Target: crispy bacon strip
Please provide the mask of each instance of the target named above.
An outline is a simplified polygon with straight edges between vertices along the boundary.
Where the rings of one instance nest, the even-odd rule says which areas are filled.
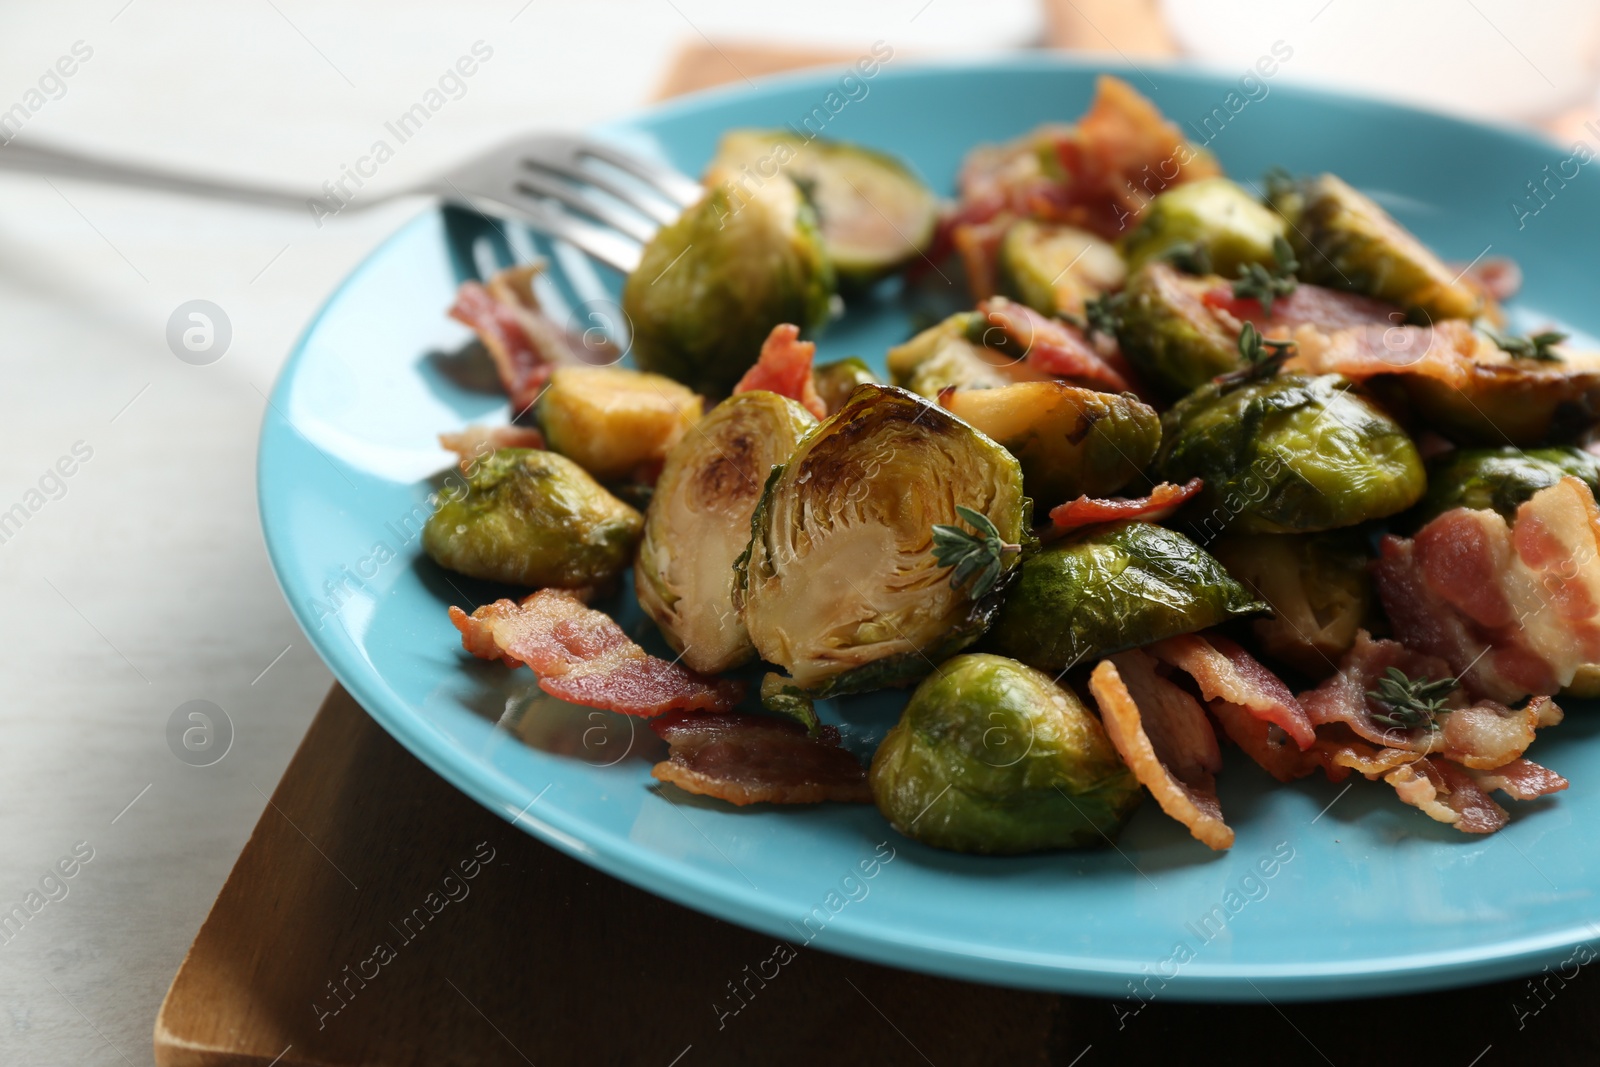
[[[1463,768],[1476,782],[1484,792],[1500,791],[1517,800],[1530,800],[1566,789],[1569,784],[1565,778],[1553,771],[1527,759],[1517,759],[1500,767],[1485,771]]]
[[[463,647],[477,658],[504,661],[508,666],[527,665],[536,672],[540,689],[569,702],[647,718],[675,708],[724,712],[734,706],[743,695],[744,683],[703,677],[675,664],[649,655],[632,640],[610,616],[589,608],[566,590],[543,589],[526,598],[520,605],[506,598],[478,608],[470,615],[452,605],[449,618],[461,633]]]
[[[1203,710],[1192,697],[1156,672],[1156,661],[1137,649],[1103,660],[1092,672],[1089,685],[1101,713],[1108,736],[1137,779],[1148,788],[1166,814],[1187,826],[1194,837],[1216,850],[1226,849],[1233,843],[1234,833],[1223,821],[1213,779],[1221,763],[1217,740]]]
[[[486,426],[473,424],[458,432],[438,434],[438,440],[441,447],[458,455],[460,468],[465,472],[475,460],[479,460],[502,448],[544,449],[546,445],[542,434],[537,428],[516,426]]]
[[[816,391],[812,373],[812,365],[815,349],[813,342],[799,340],[799,327],[792,324],[779,324],[772,329],[762,346],[757,362],[747,371],[733,389],[734,394],[755,390],[770,391],[797,401],[820,420],[827,417],[826,406]]]
[[[1136,390],[1130,376],[1112,365],[1083,335],[1081,331],[1059,320],[1046,317],[1026,306],[1001,297],[993,297],[980,303],[978,308],[987,322],[1001,330],[1005,338],[1020,348],[1028,365],[1045,374],[1070,379],[1103,391],[1118,392]]]
[[[1148,651],[1157,658],[1189,674],[1196,682],[1204,699],[1211,701],[1221,700],[1244,707],[1257,717],[1280,728],[1302,751],[1310,748],[1316,740],[1314,727],[1304,708],[1282,681],[1238,644],[1219,634],[1187,634],[1166,639],[1148,647]]]
[[[1569,684],[1581,666],[1600,662],[1600,512],[1587,485],[1569,476],[1524,501],[1510,526],[1497,512],[1459,508],[1438,516],[1411,539],[1385,536],[1374,571],[1378,592],[1398,640],[1447,662],[1471,691],[1507,703],[1530,693],[1550,696]]]
[[[824,726],[820,738],[811,738],[798,723],[739,713],[672,712],[651,721],[651,728],[670,744],[669,759],[653,766],[652,776],[692,793],[712,796],[740,806],[758,802],[798,804],[832,802],[872,803],[865,767],[839,745],[839,735],[835,727]]]
[[[493,360],[502,384],[511,401],[514,412],[521,412],[533,404],[556,366],[583,362],[568,335],[542,312],[532,290],[532,279],[544,268],[538,263],[503,270],[484,284],[469,280],[461,285],[449,315],[475,331]]]
[[[1448,760],[1423,758],[1396,768],[1385,775],[1384,780],[1393,786],[1402,801],[1421,810],[1431,818],[1467,833],[1484,834],[1495,832],[1509,821],[1509,814],[1487,795],[1471,775]]]
[[[1159,522],[1167,518],[1203,488],[1203,479],[1195,478],[1181,486],[1164,482],[1156,485],[1148,496],[1141,498],[1092,498],[1085,495],[1053,508],[1050,513],[1053,532],[1062,533],[1085,526],[1128,519]]]
[[[1298,326],[1311,325],[1324,332],[1359,327],[1385,327],[1401,325],[1405,320],[1404,312],[1396,306],[1366,296],[1300,283],[1291,295],[1274,299],[1272,315],[1265,315],[1259,300],[1253,297],[1235,298],[1231,284],[1213,287],[1201,295],[1202,303],[1216,311],[1224,312],[1240,326],[1249,321],[1267,338],[1287,338]]]

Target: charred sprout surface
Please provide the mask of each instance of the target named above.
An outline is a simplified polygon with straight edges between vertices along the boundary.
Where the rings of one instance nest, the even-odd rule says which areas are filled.
[[[1121,324],[1117,335],[1122,353],[1144,381],[1167,399],[1175,399],[1240,366],[1237,332],[1222,322],[1202,298],[1204,293],[1227,283],[1220,277],[1191,277],[1180,273],[1166,262],[1157,261],[1147,264],[1132,275],[1120,302]]]
[[[693,391],[664,376],[615,367],[574,367],[557,368],[535,407],[535,417],[544,432],[549,448],[569,457],[602,482],[622,481],[642,465],[660,461],[701,414],[702,400]]]
[[[1373,721],[1385,727],[1406,730],[1419,728],[1429,731],[1440,729],[1435,717],[1447,709],[1447,699],[1459,686],[1458,679],[1451,677],[1435,680],[1424,678],[1412,679],[1397,667],[1390,666],[1384,677],[1378,680],[1376,689],[1366,691],[1365,697],[1380,710],[1372,715]]]
[[[1199,476],[1206,485],[1192,507],[1198,513],[1197,528],[1206,540],[1226,530],[1242,533],[1313,532],[1351,526],[1406,510],[1422,496],[1426,481],[1421,459],[1410,437],[1388,416],[1356,393],[1348,381],[1339,376],[1281,375],[1240,384],[1214,383],[1201,387],[1162,415],[1163,443],[1151,470],[1158,479],[1180,483]]]
[[[870,781],[877,805],[899,832],[935,847],[970,853],[1004,854],[1101,845],[1115,835],[1137,805],[1143,792],[1108,739],[1099,721],[1074,693],[1040,672],[998,655],[968,654],[946,661],[914,691],[897,725],[885,737],[872,762]]]
[[[1300,263],[1299,276],[1304,281],[1372,296],[1402,306],[1423,324],[1451,318],[1471,318],[1482,310],[1483,299],[1431,251],[1372,200],[1330,173],[1296,182],[1277,177],[1269,181],[1268,193],[1273,207],[1289,222],[1288,236]]]
[[[934,553],[932,526],[958,522],[958,503],[988,518],[1004,543],[1020,543],[1030,523],[1018,462],[1000,446],[937,406],[892,386],[859,386],[843,409],[808,433],[785,465],[772,471],[755,513],[749,550],[737,563],[735,602],[760,657],[786,669],[796,685],[819,697],[904,684],[926,674],[933,663],[975,641],[990,623],[1000,592],[978,597],[968,587],[954,588]],[[1002,565],[1003,577],[1015,570],[1017,556],[1008,553]]]
[[[1288,231],[1283,218],[1257,201],[1247,190],[1227,178],[1213,177],[1176,186],[1156,196],[1122,244],[1130,269],[1136,269],[1149,262],[1163,258],[1193,273],[1215,273],[1231,277],[1254,267],[1275,268],[1274,242],[1285,239]]]
[[[995,389],[963,389],[944,394],[943,403],[949,410],[1009,450],[1021,463],[1026,491],[1041,510],[1083,495],[1098,497],[1110,496],[1134,480],[1154,456],[1161,438],[1160,419],[1155,410],[1129,394],[1105,393],[1057,381],[1024,382]]]
[[[836,278],[811,209],[794,183],[781,176],[746,191],[714,180],[704,198],[646,244],[639,266],[630,274],[623,288],[622,308],[634,327],[633,357],[641,369],[667,375],[710,397],[724,397],[755,359],[773,326],[788,322],[812,330],[827,321]]]
[[[1572,445],[1524,450],[1513,447],[1454,450],[1429,467],[1427,493],[1414,511],[1406,516],[1409,526],[1419,527],[1446,511],[1459,507],[1496,511],[1509,522],[1514,519],[1518,506],[1543,489],[1570,475],[1581,479],[1592,491],[1600,495],[1600,457]]]
[[[1091,665],[1102,656],[1180,634],[1203,630],[1234,617],[1262,610],[1263,606],[1212,557],[1182,533],[1152,523],[1133,521],[1096,527],[1047,547],[1025,560],[986,643],[990,649],[1052,673],[1078,665]]]
[[[1001,242],[998,263],[999,291],[1047,315],[1077,315],[1083,312],[1086,303],[1122,286],[1127,273],[1121,256],[1113,246],[1090,232],[1069,226],[1026,220],[1011,225]]]
[[[817,366],[813,368],[813,380],[814,386],[828,413],[833,414],[841,408],[857,385],[881,383],[877,375],[860,357],[850,357]]]
[[[532,587],[577,588],[600,584],[617,576],[629,564],[643,521],[639,513],[610,494],[572,460],[552,452],[527,449],[499,449],[468,473],[466,492],[443,494],[437,509],[423,529],[422,548],[441,566],[473,577]]]
[[[754,658],[754,649],[733,605],[733,564],[749,542],[751,517],[772,467],[785,462],[802,436],[817,423],[810,413],[793,401],[762,389],[738,394],[716,406],[683,437],[667,458],[646,516],[634,574],[639,603],[690,668],[705,673],[724,671]]]
[[[858,284],[872,281],[916,259],[932,242],[937,221],[938,199],[904,162],[885,153],[846,142],[803,137],[787,130],[734,130],[724,135],[711,169],[718,179],[731,185],[737,196],[785,176],[801,187],[817,214],[824,244],[842,279]]]
[[[1272,608],[1272,615],[1251,620],[1250,629],[1268,656],[1295,668],[1313,679],[1332,674],[1362,628],[1369,627],[1374,603],[1366,539],[1357,530],[1314,534],[1227,534],[1206,545],[1228,571]]]

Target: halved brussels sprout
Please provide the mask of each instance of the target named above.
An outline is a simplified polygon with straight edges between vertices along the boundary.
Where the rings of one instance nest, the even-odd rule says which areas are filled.
[[[971,583],[952,587],[950,571],[934,558],[932,526],[960,522],[956,508],[963,505],[989,518],[1005,542],[1020,543],[1031,521],[1018,462],[1001,447],[939,407],[892,386],[861,385],[842,409],[807,434],[786,464],[772,472],[755,513],[749,550],[736,564],[735,603],[761,658],[785,668],[798,686],[824,696],[905,684],[929,672],[932,664],[970,644],[987,628],[1000,595],[998,588],[974,599]],[[1004,576],[1015,568],[1017,556],[1006,554],[1000,567]]]
[[[1069,226],[1026,220],[1010,226],[1000,244],[997,269],[999,290],[1046,315],[1081,315],[1085,301],[1122,287],[1128,271],[1115,247],[1088,231]]]
[[[1240,383],[1210,383],[1196,390],[1162,415],[1163,441],[1151,471],[1156,478],[1179,483],[1200,476],[1205,488],[1190,507],[1205,514],[1197,526],[1212,537],[1226,528],[1239,533],[1314,532],[1348,526],[1401,512],[1419,500],[1427,484],[1421,459],[1410,437],[1389,417],[1354,391],[1349,381],[1338,375],[1306,376],[1288,374]]]
[[[1289,238],[1300,264],[1301,280],[1367,295],[1398,304],[1422,322],[1474,317],[1484,308],[1483,298],[1380,206],[1331,173],[1297,181],[1273,180],[1267,184],[1271,204],[1289,222]]]
[[[555,369],[535,408],[535,417],[544,433],[550,449],[572,458],[597,479],[608,482],[625,479],[644,463],[661,460],[700,416],[702,401],[693,391],[664,376],[615,367],[572,366]]]
[[[1206,629],[1231,618],[1265,609],[1218,562],[1182,533],[1149,522],[1129,521],[1094,528],[1051,545],[1025,560],[987,639],[986,647],[1045,671],[1059,671],[1120,651],[1172,636]]]
[[[955,390],[940,398],[946,408],[1002,445],[1018,459],[1023,470],[1025,491],[1040,507],[1060,503],[1080,495],[1108,496],[1132,481],[1149,462],[1159,446],[1161,431],[1159,415],[1132,394],[1110,394],[1055,381],[1020,383],[999,388]]]
[[[1183,274],[1167,263],[1156,259],[1132,273],[1121,302],[1121,324],[1117,336],[1122,353],[1147,384],[1168,399],[1176,398],[1241,365],[1237,334],[1222,322],[1202,300],[1202,294],[1226,282],[1219,276],[1195,277]]]
[[[843,407],[849,396],[858,385],[880,383],[881,379],[860,357],[849,357],[845,359],[815,366],[812,373],[814,386],[828,413],[833,414]]]
[[[1428,491],[1415,510],[1405,517],[1418,528],[1443,512],[1459,507],[1497,511],[1509,522],[1515,518],[1518,506],[1539,490],[1555,484],[1564,476],[1574,476],[1585,482],[1593,492],[1600,494],[1600,457],[1572,445],[1525,450],[1512,447],[1457,450],[1447,454],[1428,469]]]
[[[1051,380],[1050,376],[1037,371],[1021,358],[983,345],[982,338],[988,330],[995,329],[979,311],[967,311],[952,316],[887,351],[887,364],[893,383],[932,401],[946,388],[977,389],[995,388],[1021,381]]]
[[[901,161],[890,155],[850,143],[803,137],[786,130],[734,130],[723,136],[711,168],[740,192],[785,175],[799,185],[816,211],[826,249],[842,279],[858,284],[880,277],[916,258],[932,242],[937,221],[938,201],[930,189]]]
[[[1260,203],[1241,186],[1225,177],[1213,177],[1176,186],[1157,195],[1141,216],[1137,225],[1123,240],[1122,249],[1131,271],[1182,246],[1202,250],[1217,274],[1236,277],[1246,265],[1254,263],[1269,268],[1275,266],[1274,239],[1287,237],[1287,225],[1282,217]]]
[[[473,577],[535,587],[576,588],[598,584],[615,577],[628,565],[644,521],[638,512],[614,497],[572,460],[549,451],[507,448],[495,451],[468,473],[466,493],[444,495],[422,531],[422,547],[441,566]]]
[[[713,183],[703,199],[662,230],[644,248],[640,264],[625,280],[621,305],[633,327],[633,356],[641,369],[667,375],[712,398],[725,396],[754,361],[773,326],[791,322],[809,330],[826,322],[835,288],[835,271],[824,250],[813,212],[792,181],[779,178],[766,182],[739,199],[726,183]]]
[[[749,542],[751,517],[772,467],[787,460],[799,440],[817,422],[800,404],[772,392],[757,390],[737,394],[713,408],[669,453],[647,512],[635,567],[635,584],[639,603],[690,668],[708,674],[727,670],[753,658],[755,650],[732,604],[733,564]]]
[[[975,853],[1004,854],[1099,845],[1113,837],[1138,804],[1143,791],[1110,742],[1099,721],[1074,694],[1044,674],[1011,659],[987,654],[966,654],[947,661],[915,690],[897,725],[885,737],[872,761],[869,779],[878,808],[901,833],[935,847]]]
[[[1354,531],[1317,534],[1231,534],[1219,538],[1209,547],[1230,573],[1271,606],[1274,617],[1252,620],[1251,629],[1267,653],[1316,679],[1333,673],[1363,627],[1368,626],[1373,601],[1365,539]]]

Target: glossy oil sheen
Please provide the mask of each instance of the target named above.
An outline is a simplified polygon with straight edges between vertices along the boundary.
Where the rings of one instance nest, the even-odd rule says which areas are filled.
[[[448,463],[433,436],[471,421],[504,421],[506,402],[458,371],[467,331],[444,317],[463,264],[440,212],[428,211],[379,248],[329,300],[287,363],[264,420],[259,463],[260,508],[270,555],[289,604],[336,676],[395,737],[460,789],[559,848],[653,892],[797,944],[980,981],[1103,995],[1186,998],[1330,997],[1427,988],[1537,970],[1600,929],[1594,838],[1600,823],[1600,719],[1580,705],[1532,753],[1573,780],[1568,793],[1515,807],[1512,825],[1487,839],[1459,834],[1400,804],[1382,783],[1277,785],[1233,752],[1221,778],[1222,809],[1239,835],[1231,853],[1210,853],[1147,799],[1113,849],[994,859],[940,853],[899,838],[870,806],[740,810],[659,790],[647,772],[660,747],[644,725],[542,697],[529,674],[466,658],[444,609],[472,605],[503,592],[438,570],[421,554],[416,536],[429,483]],[[1209,145],[1233,175],[1254,176],[1275,163],[1299,171],[1333,170],[1373,194],[1447,258],[1468,261],[1486,250],[1518,259],[1527,277],[1517,314],[1524,325],[1555,319],[1600,334],[1592,292],[1600,214],[1600,179],[1582,174],[1521,228],[1508,203],[1568,152],[1529,137],[1379,103],[1276,86],[1232,119]],[[948,191],[967,148],[1078,115],[1089,101],[1095,71],[1040,56],[922,69],[894,61],[828,123],[827,133],[905,155],[939,191]],[[803,75],[687,99],[612,126],[607,133],[697,173],[724,128],[795,122],[823,103],[837,76]],[[820,361],[860,354],[876,364],[910,329],[906,311],[885,301],[856,308],[821,337]],[[1224,103],[1234,79],[1189,71],[1154,69],[1125,75],[1177,121],[1197,121]],[[863,756],[897,715],[903,693],[881,693],[823,706]],[[658,653],[665,648],[628,594],[614,608],[625,627]],[[859,880],[862,864],[893,849],[892,861]]]

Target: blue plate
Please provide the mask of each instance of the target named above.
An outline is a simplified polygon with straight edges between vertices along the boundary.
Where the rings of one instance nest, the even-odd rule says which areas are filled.
[[[444,315],[461,278],[533,250],[520,230],[500,231],[461,213],[432,211],[410,222],[352,274],[309,327],[277,382],[262,430],[259,481],[263,527],[276,574],[295,615],[336,676],[389,731],[428,765],[483,804],[571,855],[658,894],[782,939],[885,963],[993,983],[1129,998],[1309,998],[1414,990],[1534,971],[1600,932],[1600,873],[1591,845],[1600,822],[1600,719],[1579,712],[1538,744],[1537,758],[1571,778],[1571,790],[1543,802],[1515,805],[1511,826],[1487,839],[1461,835],[1404,806],[1380,783],[1277,785],[1239,757],[1221,775],[1221,805],[1238,838],[1230,853],[1213,854],[1147,800],[1114,848],[1016,858],[976,858],[929,850],[896,835],[870,806],[740,810],[660,789],[647,773],[660,743],[629,719],[563,705],[538,693],[530,674],[468,659],[444,609],[478,604],[503,592],[441,571],[419,552],[426,495],[449,464],[434,435],[474,421],[505,421],[506,404],[461,350],[471,335]],[[1231,174],[1256,176],[1269,166],[1335,171],[1373,194],[1449,259],[1512,255],[1527,275],[1518,313],[1528,324],[1554,319],[1600,333],[1592,291],[1600,191],[1593,178],[1527,189],[1571,153],[1531,137],[1390,105],[1275,85],[1252,100],[1232,78],[1181,70],[1119,71],[1218,155]],[[697,173],[725,128],[826,120],[824,132],[903,154],[940,190],[949,190],[967,149],[1082,113],[1097,70],[1041,56],[972,65],[885,69],[841,88],[837,76],[812,74],[702,95],[643,113],[604,132]],[[860,354],[874,360],[909,331],[908,312],[889,299],[856,307],[822,337],[820,359]],[[903,694],[880,694],[824,710],[866,754],[897,713]],[[582,303],[619,282],[562,259],[555,292],[578,317],[606,305]],[[630,631],[657,651],[665,649],[630,597],[612,607]]]

